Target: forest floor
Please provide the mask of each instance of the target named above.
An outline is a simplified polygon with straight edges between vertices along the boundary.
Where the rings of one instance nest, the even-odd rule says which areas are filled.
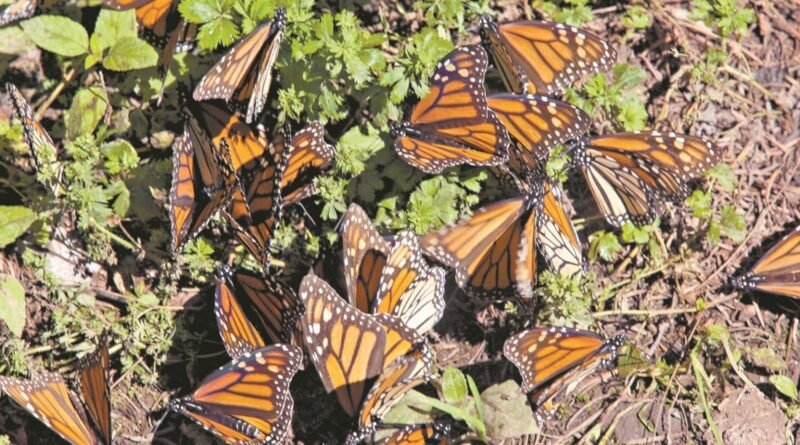
[[[669,206],[656,235],[659,259],[643,245],[625,244],[612,260],[590,260],[590,271],[596,274],[597,297],[605,299],[591,307],[593,325],[608,336],[622,333],[638,352],[624,357],[619,372],[591,377],[540,433],[513,439],[494,438],[495,443],[693,443],[758,444],[800,442],[800,399],[791,400],[771,383],[770,376],[785,375],[796,385],[800,378],[800,301],[767,294],[745,293],[730,288],[729,278],[744,271],[800,221],[800,5],[794,0],[752,0],[745,3],[756,12],[756,20],[741,38],[722,38],[717,29],[688,18],[688,1],[651,1],[651,26],[626,36],[622,6],[599,7],[585,27],[611,42],[619,51],[618,62],[642,68],[648,77],[638,92],[644,96],[651,127],[707,137],[724,150],[723,162],[731,165],[737,184],[731,192],[719,183],[709,183],[715,212],[730,203],[745,220],[742,243],[724,236],[713,245],[704,238],[706,222],[686,207]],[[150,342],[169,345],[165,361],[151,370],[150,382],[116,368],[113,393],[114,428],[120,443],[209,443],[211,437],[176,413],[161,419],[165,402],[173,395],[185,393],[227,360],[213,320],[213,285],[173,283],[173,296],[165,306],[178,327],[174,337],[158,332]],[[503,342],[515,327],[507,323],[504,302],[479,306],[461,292],[450,292],[446,312],[432,335],[438,367],[456,366],[475,379],[480,389],[520,376],[502,356]],[[23,264],[21,248],[0,250],[0,272],[16,276],[26,289],[28,318],[23,337],[31,356],[54,369],[67,367],[68,357],[43,358],[73,340],[51,336],[53,301],[35,270]],[[295,402],[293,440],[304,443],[338,443],[351,426],[332,396],[325,395],[312,365],[299,373],[292,385]],[[166,281],[169,268],[122,253],[116,266],[94,264],[90,286],[102,311],[119,311],[120,288]],[[7,399],[0,402],[0,433],[8,434],[14,443],[50,443],[54,436]],[[74,264],[83,261],[70,241],[73,221],[66,220],[60,228],[66,241],[49,243],[45,255],[63,260],[57,268],[65,284]],[[582,180],[569,180],[567,193],[578,215],[598,215]],[[31,76],[43,66],[41,51],[33,51],[14,61],[3,78]],[[498,22],[522,19],[529,11],[513,2],[497,2]],[[575,220],[583,240],[599,229],[609,230],[597,216]],[[359,16],[375,33],[384,23],[365,8]],[[609,132],[611,123],[597,120],[593,132]],[[726,56],[718,61],[709,60],[709,50],[725,51]],[[0,117],[13,114],[8,102],[2,102]],[[459,44],[478,43],[477,30]],[[87,276],[73,276],[75,283],[87,280]]]

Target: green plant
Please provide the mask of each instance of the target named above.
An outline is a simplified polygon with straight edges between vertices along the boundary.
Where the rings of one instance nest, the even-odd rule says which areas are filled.
[[[734,32],[742,36],[747,33],[749,25],[755,22],[756,18],[755,12],[750,8],[743,8],[739,5],[737,0],[692,0],[692,8],[689,13],[689,18],[693,20],[700,20],[709,26],[715,25],[723,36],[727,37]]]
[[[587,22],[591,21],[593,17],[592,10],[589,5],[590,0],[560,0],[554,1],[540,0],[536,0],[532,3],[534,8],[544,11],[551,20],[558,22],[566,23],[573,26],[579,26]]]
[[[580,90],[569,89],[566,94],[567,101],[587,111],[590,115],[602,110],[606,116],[626,131],[635,131],[644,129],[648,116],[644,106],[643,96],[638,90],[646,77],[644,71],[639,68],[624,64],[616,64],[612,70],[613,80],[610,84],[604,73],[591,75]]]
[[[732,204],[725,204],[716,215],[713,209],[711,187],[707,190],[694,190],[685,202],[692,211],[694,216],[707,223],[706,240],[713,245],[718,244],[723,235],[740,244],[746,236],[746,231],[744,217],[736,213],[736,207]],[[725,191],[730,192],[736,188],[737,183],[731,167],[726,164],[719,164],[706,172],[704,176],[710,179]]]

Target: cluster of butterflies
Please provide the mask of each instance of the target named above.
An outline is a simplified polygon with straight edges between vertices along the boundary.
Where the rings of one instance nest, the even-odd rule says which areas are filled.
[[[452,423],[442,419],[426,424],[398,426],[383,423],[384,416],[411,389],[436,379],[434,355],[425,335],[444,314],[445,269],[428,263],[426,256],[456,271],[456,283],[472,294],[532,298],[536,275],[536,244],[551,269],[568,277],[583,272],[581,244],[562,202],[561,186],[546,179],[542,166],[553,146],[569,143],[575,161],[607,221],[617,227],[626,221],[649,222],[663,211],[665,201],[679,201],[689,193],[689,183],[721,158],[720,150],[698,137],[659,132],[625,133],[585,138],[591,120],[584,112],[554,97],[578,77],[609,68],[616,55],[606,42],[585,31],[555,23],[525,21],[499,25],[484,17],[480,23],[484,47],[476,45],[458,48],[441,60],[430,82],[430,92],[413,107],[407,122],[392,124],[397,153],[411,164],[431,174],[461,164],[491,167],[517,191],[517,196],[489,204],[455,225],[419,238],[407,231],[384,239],[361,207],[350,205],[341,224],[345,300],[333,285],[311,272],[302,280],[298,293],[269,274],[271,238],[284,208],[315,193],[311,179],[328,166],[335,154],[318,122],[293,134],[283,127],[268,136],[262,126],[252,126],[264,110],[285,25],[284,11],[278,9],[274,17],[256,28],[213,65],[190,94],[183,93],[184,133],[176,140],[170,206],[172,246],[176,252],[220,211],[233,228],[239,241],[264,267],[260,274],[221,266],[215,289],[215,313],[221,338],[232,361],[206,378],[191,394],[171,400],[167,408],[187,416],[224,441],[233,444],[282,443],[291,423],[294,403],[288,386],[307,358],[313,363],[327,392],[334,392],[343,410],[356,419],[346,443],[374,440],[377,429],[391,428],[380,444],[416,444],[448,440]],[[0,378],[0,389],[71,444],[112,443],[108,343],[103,336],[96,352],[78,362],[79,392],[71,393],[61,376],[48,374],[30,379]],[[591,332],[563,327],[533,327],[510,337],[504,345],[504,354],[519,370],[534,408],[550,409],[554,399],[589,374],[613,365],[624,337],[605,338]],[[799,227],[734,284],[798,297]],[[176,1],[142,0],[109,4],[119,9],[136,8],[141,26],[166,38],[173,51],[194,32],[175,14]],[[7,88],[32,150],[43,144],[54,145],[14,86]],[[487,96],[483,85],[490,57],[509,92]],[[20,0],[2,14],[6,23],[36,9],[36,0]]]

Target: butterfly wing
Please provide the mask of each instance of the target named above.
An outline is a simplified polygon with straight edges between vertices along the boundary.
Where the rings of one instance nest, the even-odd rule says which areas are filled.
[[[171,401],[170,408],[185,414],[219,437],[231,443],[281,443],[292,416],[293,406],[289,386],[302,361],[302,352],[296,345],[276,344],[256,351],[224,366],[206,378],[190,396]]]
[[[449,422],[436,421],[428,424],[411,424],[404,426],[379,443],[382,445],[423,445],[431,443],[442,445],[449,443],[447,440],[450,434],[451,426]]]
[[[551,270],[563,276],[571,277],[583,272],[584,266],[581,244],[573,225],[562,204],[563,196],[559,186],[545,181],[544,186],[545,192],[541,208],[539,212],[537,244]]]
[[[404,231],[399,234],[383,268],[372,312],[392,314],[397,317],[417,333],[424,333],[431,329],[442,316],[444,309],[444,295],[445,273],[441,268],[429,268],[423,256],[416,235],[409,231]]]
[[[79,375],[79,381],[80,393],[85,404],[86,410],[101,436],[105,444],[112,444],[111,406],[109,373],[110,369],[108,335],[103,333],[96,351],[81,359],[77,367]]]
[[[762,257],[745,276],[734,280],[734,286],[744,289],[753,289],[785,296],[800,298],[800,225],[783,238]]]
[[[383,368],[384,352],[387,342],[387,336],[384,327],[370,315],[363,313],[340,298],[328,284],[314,275],[309,274],[302,280],[299,294],[307,309],[301,323],[306,343],[309,347],[309,353],[327,392],[336,391],[341,406],[351,416],[355,414],[363,398],[365,391],[365,381],[380,374]]]
[[[640,225],[652,222],[663,210],[664,202],[653,187],[655,179],[635,161],[623,154],[612,152],[602,152],[581,146],[575,151],[574,162],[579,168],[601,212],[609,224],[618,227],[628,220]]]
[[[222,99],[246,109],[246,122],[250,123],[259,115],[265,105],[271,83],[271,72],[278,54],[285,26],[285,12],[279,7],[273,20],[267,21],[257,27],[237,44],[208,71],[196,86],[193,95],[194,99],[198,101],[213,99]]]
[[[215,292],[215,313],[219,331],[226,350],[231,358],[237,359],[245,354],[250,353],[267,345],[262,336],[245,313],[236,295],[236,290],[231,271],[224,265],[218,274]]]
[[[10,83],[6,83],[6,90],[11,99],[15,114],[18,120],[22,123],[26,142],[33,156],[38,171],[45,167],[45,161],[42,155],[47,151],[51,150],[54,152],[56,146],[50,136],[42,126],[36,119],[29,105],[16,86]]]
[[[615,354],[619,342],[607,342],[605,338],[591,332],[562,327],[538,327],[523,331],[511,337],[505,342],[503,351],[506,358],[518,368],[523,379],[523,392],[529,392],[556,379],[560,376],[578,366],[586,366],[592,361],[605,358],[605,352],[611,352]]]
[[[373,431],[376,423],[381,421],[404,395],[413,388],[430,380],[432,376],[433,354],[426,345],[421,345],[390,364],[381,374],[375,382],[366,397],[362,405],[358,420],[359,435],[365,436]]]
[[[486,52],[478,44],[457,48],[439,63],[429,83],[429,92],[412,110],[408,123],[394,129],[396,151],[410,164],[428,173],[439,173],[445,168],[466,163],[478,166],[497,165],[506,161],[509,142],[507,132],[487,106],[483,82],[487,66]]]
[[[509,166],[514,173],[524,176],[529,172],[535,170],[546,158],[552,148],[567,141],[578,137],[588,130],[590,119],[583,111],[567,103],[544,96],[534,95],[499,94],[488,97],[488,106],[502,123],[516,144],[509,151]]]
[[[72,403],[68,388],[59,374],[44,374],[28,380],[0,377],[0,389],[45,425],[71,444],[76,445],[98,445],[103,443],[87,423],[85,413]]]
[[[313,180],[325,169],[330,165],[334,155],[334,148],[324,141],[324,127],[320,121],[314,121],[293,136],[291,143],[290,150],[285,173],[281,182],[282,195],[285,203],[289,205],[294,204],[312,195],[316,192]]]
[[[362,208],[353,202],[343,217],[341,229],[342,235],[343,264],[345,279],[349,301],[362,312],[371,313],[378,290],[383,269],[390,251],[390,247],[373,226],[369,218]]]
[[[676,202],[685,199],[689,193],[688,181],[696,178],[709,168],[721,160],[721,152],[713,143],[697,137],[669,132],[645,131],[647,132],[619,133],[595,137],[590,140],[590,149],[607,157],[627,156],[636,166],[633,170],[657,192],[665,198]]]
[[[38,1],[36,0],[18,0],[6,7],[0,15],[0,26],[4,26],[11,23],[33,16],[37,9]]]
[[[529,198],[520,196],[493,203],[477,210],[473,215],[465,218],[454,226],[442,229],[424,236],[420,242],[424,250],[438,261],[455,269],[457,285],[479,294],[494,297],[505,294],[512,289],[523,275],[529,280],[535,278],[535,256],[529,248],[522,249],[523,246],[532,246],[535,238],[533,232],[535,225],[530,217],[523,218],[532,204]],[[523,262],[519,263],[519,259],[524,256]],[[517,264],[524,264],[528,267],[521,267]]]
[[[520,93],[519,86],[524,85],[523,92],[539,94],[557,95],[563,92],[570,84],[583,75],[608,70],[616,58],[616,53],[606,42],[595,35],[584,30],[558,23],[543,21],[523,21],[487,26],[488,22],[484,20],[482,34],[491,37],[483,42],[490,48],[495,64],[504,65],[511,63],[512,67],[502,66],[500,72],[506,84],[513,92]]]

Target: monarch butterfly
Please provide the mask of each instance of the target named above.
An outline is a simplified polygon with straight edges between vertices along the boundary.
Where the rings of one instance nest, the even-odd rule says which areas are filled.
[[[391,364],[425,341],[403,324],[399,319],[387,314],[372,315],[363,313],[340,298],[327,283],[310,273],[302,279],[299,294],[306,307],[306,311],[301,323],[311,358],[327,392],[335,391],[341,406],[352,417],[365,398],[366,381],[381,374]]]
[[[0,26],[4,26],[11,23],[33,16],[37,10],[38,0],[18,0],[6,7],[0,15]]]
[[[281,444],[291,421],[293,410],[293,401],[288,387],[302,360],[302,351],[294,345],[276,344],[254,351],[222,367],[205,379],[191,395],[170,401],[169,409],[184,414],[227,443],[246,444]]]
[[[222,99],[246,110],[246,122],[250,123],[259,115],[265,106],[271,83],[273,67],[278,55],[286,23],[285,10],[279,7],[275,12],[275,16],[257,27],[237,44],[206,73],[195,88],[193,95],[195,100]]]
[[[530,193],[490,204],[478,210],[452,227],[447,227],[424,236],[420,242],[426,252],[444,264],[455,268],[457,285],[483,297],[495,298],[505,295],[513,289],[523,298],[532,298],[537,269],[534,242],[538,242],[545,258],[554,270],[564,275],[570,276],[581,271],[583,267],[580,243],[570,220],[563,209],[559,190],[545,181],[533,181]],[[537,237],[537,231],[544,231],[548,238]]]
[[[252,274],[244,271],[233,271],[227,266],[223,265],[218,274],[215,292],[215,312],[221,337],[228,353],[234,359],[263,347],[269,343],[291,342],[297,328],[297,323],[303,309],[294,291],[268,276]]]
[[[16,86],[10,83],[6,83],[6,89],[14,109],[15,115],[22,124],[26,142],[31,152],[36,168],[40,171],[51,163],[45,161],[45,158],[55,158],[55,156],[47,156],[51,151],[54,155],[55,146],[54,142],[46,131],[36,119],[28,103],[16,87]]]
[[[757,290],[800,299],[800,225],[783,238],[774,246],[743,276],[734,278],[732,284],[739,289],[748,290],[756,289]]]
[[[591,332],[565,327],[536,327],[518,333],[506,340],[503,350],[504,356],[518,368],[523,380],[522,391],[527,393],[533,391],[532,400],[535,409],[547,408],[556,396],[570,390],[572,386],[593,372],[610,367],[616,360],[619,349],[626,339],[621,335],[609,340]]]
[[[491,55],[505,85],[510,92],[555,95],[559,94],[582,75],[608,70],[616,58],[616,53],[604,40],[584,30],[558,23],[543,21],[520,21],[498,25],[486,16],[481,16],[480,21],[480,31],[483,44]]]
[[[162,42],[168,39],[168,34],[176,29],[180,17],[177,12],[178,1],[174,0],[102,0],[103,5],[118,10],[136,9],[137,20],[142,28],[147,31],[146,37],[150,40],[157,43]]]
[[[235,231],[237,237],[247,249],[264,267],[268,267],[270,260],[270,250],[274,231],[281,217],[283,205],[280,190],[280,183],[285,170],[287,154],[285,143],[285,131],[279,130],[276,136],[264,152],[259,160],[259,168],[255,169],[251,179],[245,182],[243,190],[237,190],[234,194],[230,211],[227,215],[229,220]]]
[[[442,316],[444,309],[444,292],[445,272],[442,268],[428,266],[424,259],[416,236],[410,231],[400,232],[391,248],[380,236],[361,207],[354,203],[348,209],[342,222],[344,268],[350,302],[363,312],[393,314],[418,333],[424,333],[431,329]]]
[[[428,173],[439,173],[445,168],[466,163],[471,165],[482,166],[498,165],[506,161],[509,141],[506,131],[488,107],[483,84],[487,63],[486,53],[478,44],[458,48],[441,60],[429,82],[429,93],[414,106],[408,122],[392,123],[391,128],[396,151],[410,164]]]
[[[552,148],[568,140],[577,138],[588,130],[590,119],[583,111],[565,102],[539,95],[496,94],[488,97],[488,105],[505,127],[515,144],[509,151],[508,166],[513,174],[524,177],[539,167]]]
[[[183,245],[205,227],[217,211],[227,207],[236,191],[238,180],[230,164],[230,158],[226,157],[227,147],[223,141],[222,151],[215,148],[203,130],[197,127],[197,122],[191,118],[186,125],[184,133],[173,145],[173,161],[172,184],[170,195],[170,215],[173,252],[178,253]]]
[[[639,224],[649,223],[662,212],[664,199],[675,201],[683,200],[689,193],[688,182],[696,178],[707,169],[721,160],[721,151],[711,143],[701,138],[669,132],[648,131],[644,132],[614,134],[595,137],[579,143],[574,154],[574,162],[580,169],[603,215],[610,224],[618,226],[629,220]]]
[[[0,389],[44,424],[72,445],[92,445],[101,444],[110,445],[112,439],[108,374],[109,366],[107,337],[102,336],[98,348],[93,354],[82,359],[78,365],[81,394],[83,398],[82,404],[68,388],[60,374],[49,373],[40,375],[28,380],[0,377]]]
[[[294,204],[316,193],[315,187],[312,181],[320,172],[329,166],[334,156],[334,148],[324,141],[324,128],[321,122],[315,120],[293,136],[290,146],[287,165],[281,181],[281,191],[283,202],[287,205]]]

